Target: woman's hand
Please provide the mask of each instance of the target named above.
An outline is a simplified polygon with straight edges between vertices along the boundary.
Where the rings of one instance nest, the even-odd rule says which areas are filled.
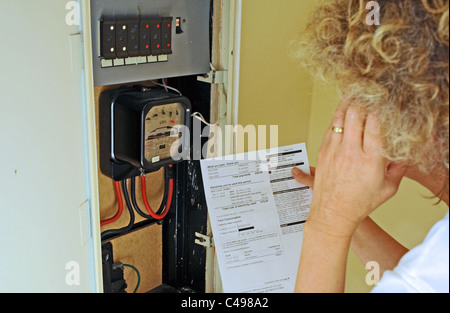
[[[294,176],[304,184],[314,188],[314,192],[309,221],[325,231],[343,236],[351,236],[361,221],[395,194],[406,171],[406,167],[396,164],[389,164],[382,154],[382,142],[380,134],[380,123],[374,115],[365,113],[353,107],[348,100],[343,100],[336,112],[332,124],[328,130],[319,153],[318,165],[312,176],[300,173]],[[336,128],[343,130],[343,132],[336,132]]]
[[[353,235],[360,224],[369,214],[395,194],[405,173],[406,169],[396,164],[389,164],[382,155],[382,142],[380,138],[380,125],[375,116],[365,113],[351,107],[349,100],[344,100],[340,105],[328,130],[319,153],[317,168],[309,175],[293,170],[293,174],[300,182],[314,188],[314,193],[309,216],[305,225],[299,269],[295,292],[343,292],[345,284],[345,272],[348,254]]]

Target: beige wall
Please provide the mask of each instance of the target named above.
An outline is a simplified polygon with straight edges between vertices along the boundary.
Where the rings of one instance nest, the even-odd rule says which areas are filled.
[[[243,0],[243,18],[241,64],[240,89],[238,124],[245,126],[250,124],[257,125],[279,125],[279,145],[283,146],[306,141],[309,127],[309,120],[313,86],[305,71],[299,69],[293,60],[289,59],[287,55],[287,45],[296,35],[300,26],[304,20],[304,14],[309,11],[312,1],[284,0],[280,1],[266,0]]]
[[[245,126],[250,124],[257,125],[279,125],[279,145],[283,146],[302,142],[306,142],[311,165],[315,165],[322,139],[339,101],[339,97],[332,87],[317,82],[313,83],[307,73],[301,69],[287,56],[286,47],[290,40],[294,39],[304,25],[306,17],[314,5],[314,1],[306,0],[243,0],[243,17],[240,98],[238,124]],[[398,195],[373,214],[372,218],[406,247],[411,248],[420,243],[434,223],[443,217],[448,209],[445,205],[434,206],[434,200],[426,199],[429,193],[412,181],[405,180],[402,184]],[[346,292],[368,292],[371,288],[364,283],[367,272],[364,265],[350,251],[348,264]]]

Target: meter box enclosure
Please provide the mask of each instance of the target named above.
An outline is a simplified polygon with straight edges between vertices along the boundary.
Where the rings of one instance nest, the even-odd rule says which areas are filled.
[[[186,97],[167,91],[162,87],[132,87],[106,91],[100,96],[100,164],[102,173],[116,181],[120,181],[147,173],[156,171],[163,167],[189,159],[190,148],[189,144],[190,138],[189,132],[191,117],[191,103]]]
[[[119,84],[165,78],[178,77],[208,73],[210,69],[210,18],[211,0],[91,0],[91,11],[93,62],[94,85],[99,86]]]

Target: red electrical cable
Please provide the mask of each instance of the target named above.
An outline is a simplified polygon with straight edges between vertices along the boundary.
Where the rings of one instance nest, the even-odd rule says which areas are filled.
[[[148,202],[146,191],[146,184],[145,175],[141,175],[141,188],[143,201],[148,212],[154,219],[158,220],[162,220],[168,213],[170,209],[171,204],[173,195],[173,187],[174,183],[173,179],[170,179],[169,182],[168,198],[167,201],[165,208],[162,214],[157,214],[153,211]]]
[[[101,226],[103,226],[116,222],[121,216],[123,212],[124,207],[123,204],[123,200],[120,186],[120,182],[115,182],[115,190],[116,196],[119,206],[118,210],[115,216],[109,219],[102,221],[101,222]]]

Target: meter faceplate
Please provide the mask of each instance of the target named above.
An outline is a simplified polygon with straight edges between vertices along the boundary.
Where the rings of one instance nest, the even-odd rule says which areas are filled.
[[[144,150],[144,159],[149,163],[157,163],[163,160],[171,158],[171,147],[179,140],[179,136],[174,131],[174,127],[185,124],[185,110],[180,103],[172,103],[152,107],[146,116],[145,121],[145,128],[144,133],[145,137]]]

